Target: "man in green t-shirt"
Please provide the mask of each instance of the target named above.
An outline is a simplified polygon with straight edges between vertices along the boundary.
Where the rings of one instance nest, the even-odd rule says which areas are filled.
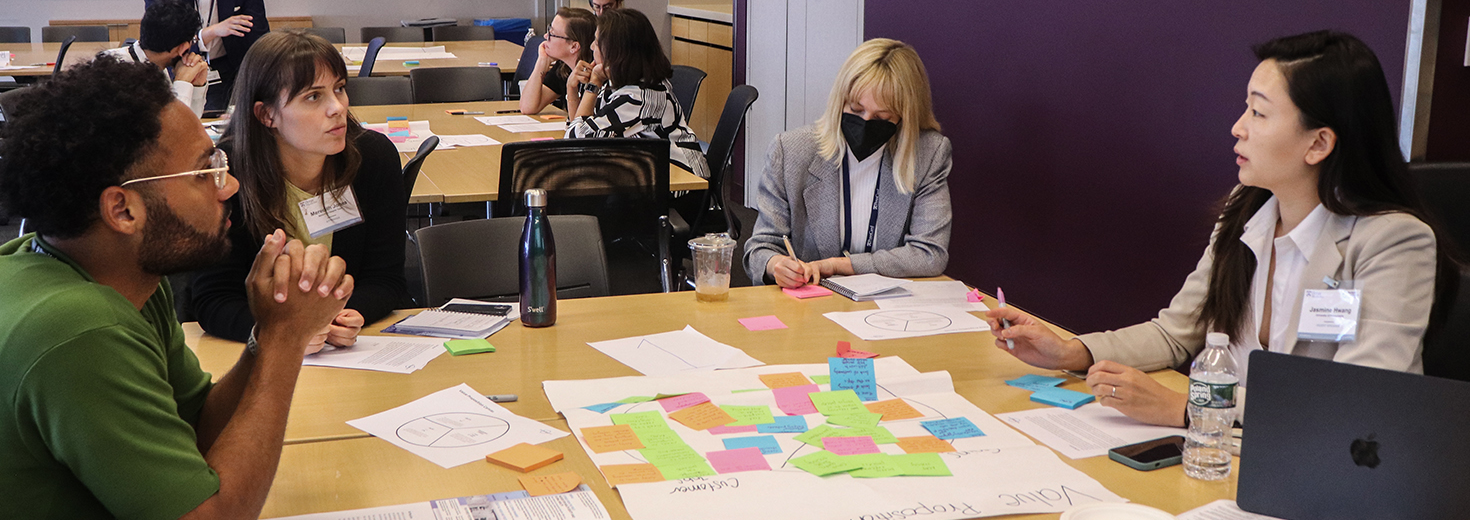
[[[319,246],[305,247],[278,231],[266,239],[246,282],[257,327],[254,338],[233,369],[212,383],[184,342],[164,276],[217,262],[227,252],[228,200],[239,187],[193,113],[173,98],[165,78],[152,66],[103,57],[71,69],[23,93],[0,136],[0,199],[37,231],[0,246],[0,510],[0,518],[258,518],[280,457],[289,406],[308,341],[342,309],[354,286],[341,261]]]

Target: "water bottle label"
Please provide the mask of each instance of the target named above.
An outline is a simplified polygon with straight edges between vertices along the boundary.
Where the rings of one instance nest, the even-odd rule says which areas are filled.
[[[1222,409],[1235,407],[1235,391],[1238,383],[1214,384],[1191,379],[1189,389],[1189,402],[1194,405],[1206,408]]]

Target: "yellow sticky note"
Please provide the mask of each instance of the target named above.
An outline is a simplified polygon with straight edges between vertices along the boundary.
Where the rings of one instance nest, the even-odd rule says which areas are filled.
[[[923,417],[924,415],[901,399],[893,399],[865,404],[866,408],[873,413],[878,413],[883,415],[881,421],[885,422],[895,420]]]
[[[957,451],[950,443],[931,435],[924,436],[906,437],[898,438],[897,445],[907,453],[932,453],[953,452]]]
[[[609,426],[581,428],[584,442],[596,453],[601,453],[637,449],[641,449],[645,447],[636,434],[631,426],[625,424]]]
[[[563,454],[556,450],[526,443],[520,443],[509,448],[487,455],[486,461],[505,467],[524,472],[532,471],[563,459]]]
[[[801,386],[812,384],[804,375],[798,372],[790,372],[792,373],[768,374],[760,375],[759,378],[768,388],[773,389],[786,387]]]
[[[387,124],[388,128],[393,129],[406,129],[410,128],[408,121],[402,120],[394,120],[392,121],[388,121]]]
[[[531,496],[539,496],[569,492],[574,489],[582,483],[582,479],[575,471],[556,474],[531,476],[524,476],[519,479],[522,485]]]
[[[615,487],[620,484],[631,483],[659,482],[665,480],[658,468],[652,464],[623,464],[621,465],[605,465],[600,467],[610,487]]]
[[[690,429],[703,431],[716,426],[729,424],[736,421],[734,417],[710,402],[706,401],[697,405],[688,407],[669,414],[669,418],[674,419]]]

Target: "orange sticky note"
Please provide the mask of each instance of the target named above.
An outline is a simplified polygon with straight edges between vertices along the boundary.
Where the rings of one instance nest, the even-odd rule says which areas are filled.
[[[621,484],[630,483],[660,482],[666,480],[654,464],[623,464],[621,465],[605,465],[600,467],[610,487],[614,487]]]
[[[544,467],[552,463],[563,459],[563,454],[556,450],[526,443],[521,443],[509,448],[487,455],[486,461],[523,472],[527,472]]]
[[[532,476],[524,476],[519,479],[522,485],[531,496],[539,496],[569,492],[574,489],[582,483],[582,479],[575,471],[556,474]]]
[[[673,419],[693,430],[705,430],[717,426],[721,426],[737,421],[734,417],[710,402],[706,401],[697,405],[688,407],[669,414],[669,418]]]
[[[627,424],[620,425],[582,428],[581,432],[586,443],[595,453],[640,449],[645,447],[639,439],[631,426]]]
[[[904,437],[897,438],[897,445],[907,453],[932,453],[953,452],[957,451],[950,443],[931,435],[926,436]]]
[[[768,374],[760,375],[759,379],[770,389],[807,385],[812,383],[804,375],[798,372],[792,372],[790,373]]]
[[[562,121],[566,119],[566,116],[558,115],[545,115],[541,116],[542,120],[547,122],[554,121]]]
[[[864,404],[870,412],[882,414],[881,422],[889,421],[922,417],[924,415],[901,399],[893,399],[889,400]]]

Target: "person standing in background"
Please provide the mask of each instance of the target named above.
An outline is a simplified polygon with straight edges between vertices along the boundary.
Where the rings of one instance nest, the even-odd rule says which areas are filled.
[[[245,54],[254,42],[271,30],[266,16],[264,0],[197,0],[205,27],[200,33],[201,44],[208,53],[210,67],[220,73],[220,82],[210,85],[206,102],[206,110],[224,110],[228,104],[235,77]]]

